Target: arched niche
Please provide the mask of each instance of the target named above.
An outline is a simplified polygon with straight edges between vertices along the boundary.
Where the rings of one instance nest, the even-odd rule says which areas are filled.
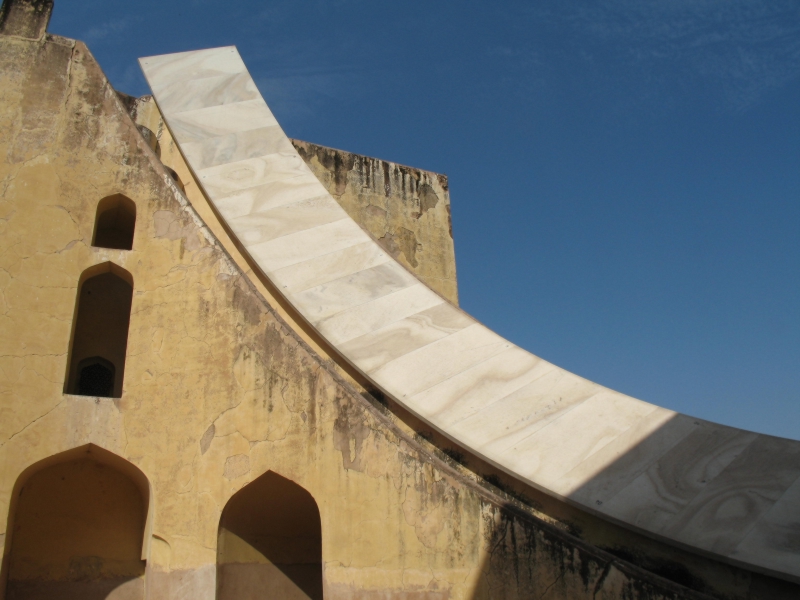
[[[132,249],[136,218],[136,205],[131,199],[122,194],[115,194],[101,199],[97,207],[92,245],[98,247],[126,250]]]
[[[156,156],[160,158],[161,154],[160,145],[157,136],[153,131],[146,127],[142,125],[136,125],[141,134],[148,146],[152,149]]]
[[[217,600],[239,600],[243,598],[280,598],[288,600],[310,599],[319,600],[323,599],[321,524],[319,510],[311,494],[299,485],[269,470],[234,495],[224,508],[220,522],[217,559]]]
[[[88,268],[81,276],[79,283],[68,362],[65,393],[101,397],[121,397],[126,357],[127,343],[133,288],[133,280],[131,274],[115,264],[108,262]]]
[[[146,476],[128,461],[99,447],[90,444],[46,458],[19,474],[12,493],[3,560],[3,580],[5,584],[5,600],[36,600],[48,598],[80,598],[84,600],[138,600],[143,598],[146,549],[144,541],[149,538],[149,523],[152,511],[150,486]]]
[[[176,171],[169,167],[164,164],[164,168],[173,180],[175,184],[181,192],[185,192],[185,188],[179,176]]]

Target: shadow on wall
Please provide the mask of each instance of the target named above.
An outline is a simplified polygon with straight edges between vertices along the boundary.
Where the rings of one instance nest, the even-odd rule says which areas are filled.
[[[491,521],[490,552],[482,567],[482,577],[473,595],[473,600],[501,599],[506,600],[526,600],[532,598],[546,598],[554,600],[620,600],[624,599],[651,600],[710,600],[710,597],[681,593],[678,587],[641,573],[633,576],[610,556],[587,545],[582,545],[527,518],[511,505],[494,507],[488,517]]]
[[[559,482],[570,490],[569,497],[583,505],[596,506],[601,519],[635,524],[692,546],[713,543],[713,551],[736,558],[746,551],[748,563],[757,556],[777,568],[789,571],[793,566],[781,561],[796,561],[800,548],[800,518],[796,509],[800,496],[800,443],[735,429],[676,414],[648,432],[628,431],[617,437],[601,428],[584,437],[567,436],[552,453],[574,463]],[[583,550],[523,516],[516,516],[512,505],[492,512],[490,554],[483,567],[484,579],[474,598],[523,599],[547,593],[547,597],[568,599],[621,598],[671,599],[697,597],[687,590],[718,596],[724,587],[731,598],[786,600],[800,598],[800,586],[775,578],[730,567],[676,549],[672,560],[629,548],[609,547],[597,552],[586,546]],[[759,518],[773,529],[772,540],[781,540],[782,548],[773,548],[752,528]],[[656,576],[638,574],[638,567]],[[616,562],[615,556],[635,568]],[[618,438],[602,446],[604,439]]]
[[[42,600],[55,598],[69,600],[131,600],[143,598],[145,565],[142,554],[149,493],[146,478],[138,469],[123,459],[99,448],[90,445],[51,457],[32,466],[18,478],[12,498],[3,569],[7,571],[6,600]]]
[[[322,600],[322,554],[320,514],[316,502],[306,490],[288,479],[269,471],[252,482],[234,495],[224,508],[219,528],[217,570],[218,600],[240,600],[244,598],[280,598],[286,600],[303,599]]]

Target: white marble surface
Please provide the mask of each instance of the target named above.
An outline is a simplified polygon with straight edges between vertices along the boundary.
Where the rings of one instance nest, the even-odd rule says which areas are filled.
[[[167,123],[201,186],[250,256],[300,314],[354,366],[384,392],[462,446],[531,485],[592,512],[655,537],[693,547],[727,560],[800,582],[800,443],[723,427],[681,415],[609,390],[557,367],[511,344],[435,294],[383,251],[336,203],[299,157],[258,92],[235,47],[143,58],[140,62]]]

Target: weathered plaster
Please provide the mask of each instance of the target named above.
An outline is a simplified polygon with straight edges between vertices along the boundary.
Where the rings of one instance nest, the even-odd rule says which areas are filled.
[[[296,149],[318,178],[350,216],[375,238],[380,245],[430,287],[452,302],[458,304],[456,272],[448,181],[447,176],[297,140],[291,140]]]

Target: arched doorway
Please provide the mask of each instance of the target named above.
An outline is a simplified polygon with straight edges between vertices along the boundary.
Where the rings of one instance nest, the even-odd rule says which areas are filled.
[[[76,303],[75,320],[68,364],[67,383],[64,391],[71,394],[104,397],[121,397],[122,390],[133,289],[131,275],[123,269],[111,263],[105,263],[86,270],[81,276]]]
[[[46,459],[26,470],[18,479],[13,496],[8,528],[6,600],[80,599],[85,600],[139,600],[143,598],[145,562],[141,557],[149,499],[147,480],[138,469],[120,457],[91,445]]]
[[[307,599],[318,600],[323,599],[322,588],[321,523],[318,507],[310,493],[295,483],[273,472],[269,471],[235,494],[224,508],[220,524],[218,543],[218,600],[239,600],[279,598],[283,600]]]

